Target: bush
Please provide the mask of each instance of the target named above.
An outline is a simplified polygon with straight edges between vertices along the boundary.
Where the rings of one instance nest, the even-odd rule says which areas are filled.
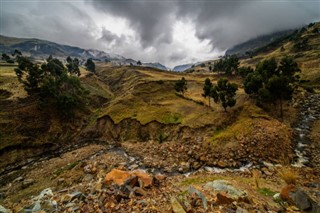
[[[292,169],[287,167],[284,167],[279,170],[278,169],[278,173],[282,180],[283,179],[288,185],[292,184],[295,185],[297,181],[298,177],[297,173],[293,170]]]

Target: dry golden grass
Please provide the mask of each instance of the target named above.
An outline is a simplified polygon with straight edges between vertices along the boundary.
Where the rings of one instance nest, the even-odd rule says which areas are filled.
[[[291,184],[295,185],[297,181],[298,177],[297,171],[296,173],[292,168],[288,167],[283,167],[278,170],[277,171],[281,179],[285,181],[287,185]]]
[[[23,98],[27,96],[27,94],[24,89],[22,85],[22,84],[19,83],[15,73],[14,70],[17,66],[15,65],[0,64],[0,89],[6,90],[10,92],[12,95],[8,98],[11,99]]]
[[[256,189],[259,189],[260,188],[259,183],[260,172],[258,170],[254,170],[252,171],[252,175],[255,185]]]

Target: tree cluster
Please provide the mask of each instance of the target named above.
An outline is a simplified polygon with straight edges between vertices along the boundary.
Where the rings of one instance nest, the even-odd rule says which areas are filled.
[[[187,89],[187,82],[183,76],[180,80],[176,81],[174,88],[175,88],[176,92],[181,93],[182,93],[183,96],[184,94],[184,93]]]
[[[89,58],[89,60],[88,58],[85,64],[87,70],[91,72],[95,73],[95,64],[92,59],[93,58]]]
[[[224,58],[219,59],[214,65],[213,71],[215,71],[219,73],[221,71],[228,75],[230,75],[233,73],[237,73],[239,65],[239,59],[236,55],[232,55]]]
[[[22,55],[21,51],[20,51],[16,49],[15,49],[13,53],[10,55],[13,57],[9,57],[11,56],[6,54],[7,53],[2,53],[1,58],[1,59],[7,63],[9,63],[13,64],[18,57]]]
[[[83,88],[78,77],[80,73],[77,59],[72,59],[68,57],[66,67],[63,64],[60,60],[50,57],[43,63],[41,65],[35,64],[25,57],[21,56],[17,59],[18,67],[15,71],[19,81],[24,85],[24,89],[27,91],[28,95],[33,96],[37,98],[41,106],[53,106],[58,110],[59,114],[65,117],[73,117],[75,110],[83,108],[86,104],[88,91]]]
[[[244,81],[244,86],[245,92],[258,100],[258,103],[267,103],[269,102],[274,103],[279,102],[280,106],[281,119],[283,116],[282,101],[291,99],[294,89],[294,84],[298,81],[299,77],[298,72],[299,74],[300,70],[297,64],[292,58],[288,57],[284,57],[280,62],[279,66],[274,58],[260,62],[257,66],[255,71],[248,74]]]
[[[207,78],[204,84],[202,97],[208,97],[209,105],[210,107],[210,101],[211,97],[213,99],[215,103],[221,103],[221,104],[225,111],[226,111],[227,107],[233,107],[236,103],[235,94],[236,96],[236,91],[238,90],[238,86],[234,83],[230,83],[226,78],[222,78],[218,80],[217,85],[212,84],[209,78]]]

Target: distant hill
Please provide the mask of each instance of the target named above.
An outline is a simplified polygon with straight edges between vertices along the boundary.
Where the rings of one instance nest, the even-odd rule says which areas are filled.
[[[294,32],[294,30],[284,30],[286,31],[282,31],[273,33],[270,34],[257,37],[258,38],[251,39],[243,43],[237,45],[231,48],[226,51],[226,55],[238,54],[239,56],[246,55],[246,53],[249,53],[254,51],[257,49],[267,45],[277,40],[284,38],[288,36]]]
[[[142,63],[142,66],[150,67],[159,69],[163,70],[167,70],[169,69],[165,66],[157,62],[153,63]]]
[[[20,50],[23,54],[31,57],[35,59],[45,59],[51,55],[58,58],[63,59],[69,56],[83,59],[92,58],[95,60],[102,61],[113,62],[114,64],[123,65],[135,64],[138,62],[132,59],[128,59],[120,55],[109,53],[103,51],[92,49],[85,49],[77,47],[66,45],[59,44],[52,42],[44,40],[33,38],[30,39],[9,37],[0,35],[0,52],[9,54],[13,53],[15,49]],[[156,68],[163,70],[169,70],[165,66],[159,63],[143,63],[143,66]]]
[[[85,59],[88,58],[92,58],[96,60],[123,61],[127,60],[125,57],[115,54],[105,53],[107,52],[97,50],[89,49],[88,50],[77,47],[67,45],[63,45],[48,41],[32,38],[33,39],[17,38],[8,37],[0,35],[0,52],[8,53],[12,53],[16,49],[18,49],[24,54],[37,59],[42,59],[46,58],[50,55],[60,58],[65,58],[68,56],[81,58]]]
[[[173,70],[174,71],[178,72],[182,72],[192,67],[193,64],[182,64],[184,65],[179,65],[174,67]]]

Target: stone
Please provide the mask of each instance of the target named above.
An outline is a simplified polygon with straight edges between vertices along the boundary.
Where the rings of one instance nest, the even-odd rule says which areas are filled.
[[[235,201],[233,200],[235,199],[233,199],[229,197],[228,196],[225,192],[219,192],[218,194],[217,192],[215,203],[218,205],[223,205],[230,204]]]
[[[208,189],[211,189],[217,192],[223,192],[227,193],[229,197],[234,198],[232,199],[237,200],[241,197],[245,197],[247,196],[246,192],[245,192],[241,190],[237,189],[228,182],[224,180],[217,180],[210,182],[206,183],[204,187]]]
[[[237,207],[236,212],[237,213],[249,213],[247,210],[240,207]]]
[[[6,208],[1,205],[0,206],[0,213],[5,213],[9,212]]]
[[[218,161],[217,164],[218,167],[224,168],[228,165],[223,161]]]
[[[114,169],[108,173],[105,178],[105,182],[108,184],[113,182],[114,183],[118,184],[116,185],[121,185],[125,183],[125,181],[131,177],[131,174],[128,172],[117,169]]]
[[[50,196],[54,196],[53,195],[51,188],[47,188],[43,190],[42,190],[40,194],[32,200],[36,201],[41,200],[46,197]]]
[[[171,202],[172,212],[175,213],[186,213],[186,212],[180,203],[177,199],[178,198],[172,197],[171,198]]]
[[[203,193],[196,189],[192,186],[189,186],[189,190],[188,191],[190,195],[194,195],[195,194],[200,197],[201,201],[202,200],[203,207],[206,211],[208,207],[207,206],[207,200],[205,196],[204,197]]]
[[[140,170],[135,170],[131,172],[131,174],[137,176],[139,180],[141,180],[143,183],[143,187],[148,187],[152,186],[153,182],[153,177],[145,172],[146,171]]]
[[[24,188],[26,188],[30,186],[36,182],[32,179],[25,179],[24,181],[23,179],[22,186]]]
[[[58,185],[63,184],[65,181],[65,179],[63,178],[59,178],[58,181]]]
[[[201,166],[201,164],[200,163],[196,161],[197,162],[193,162],[192,167],[194,170],[198,170]]]
[[[20,177],[16,178],[13,182],[20,182],[24,179],[21,175]]]
[[[135,193],[135,194],[140,195],[146,197],[147,196],[147,192],[141,188],[139,187],[134,187],[134,189],[133,189]]]
[[[41,210],[41,208],[40,201],[36,201],[35,205],[34,206],[31,211],[33,212],[31,213],[36,213]]]
[[[161,174],[157,174],[153,177],[160,182],[165,180],[167,177],[167,176]]]

